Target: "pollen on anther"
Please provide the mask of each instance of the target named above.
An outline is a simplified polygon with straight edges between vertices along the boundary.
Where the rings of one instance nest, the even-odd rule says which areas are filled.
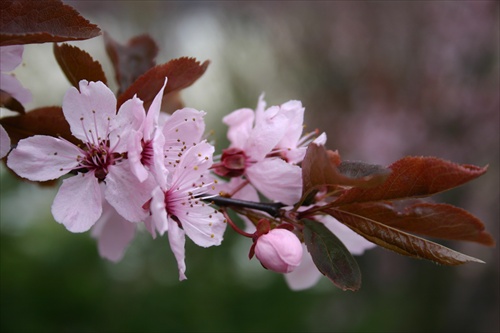
[[[210,237],[213,238],[216,236],[213,234],[212,233]]]
[[[194,168],[193,168],[195,171],[198,170],[198,166],[194,166]]]

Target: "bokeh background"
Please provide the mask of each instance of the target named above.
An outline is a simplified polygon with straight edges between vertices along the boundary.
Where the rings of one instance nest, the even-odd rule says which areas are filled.
[[[498,1],[181,1],[65,1],[121,43],[146,32],[160,45],[158,64],[183,55],[212,61],[205,75],[182,94],[185,104],[207,112],[207,128],[215,131],[213,137],[220,151],[226,143],[221,117],[239,107],[255,107],[260,94],[264,92],[269,106],[293,99],[301,100],[306,109],[306,123],[309,130],[317,128],[328,133],[328,149],[338,149],[343,158],[386,165],[406,155],[432,155],[460,163],[489,165],[488,173],[473,182],[435,197],[435,201],[442,201],[465,208],[482,220],[498,242],[499,220],[500,33]],[[449,247],[484,260],[486,264],[469,264],[458,267],[445,267],[400,256],[383,249],[375,249],[357,258],[363,274],[363,286],[359,292],[340,292],[325,277],[312,289],[299,292],[289,291],[281,275],[262,269],[256,261],[246,259],[250,243],[228,229],[222,246],[204,250],[187,241],[187,281],[178,282],[175,262],[166,238],[152,241],[146,233],[139,234],[120,263],[114,264],[100,259],[90,234],[72,234],[51,219],[50,206],[56,190],[19,182],[1,165],[1,258],[0,280],[2,332],[399,332],[499,332],[499,249],[469,243],[445,242]],[[69,85],[53,58],[52,45],[27,45],[23,65],[15,73],[34,94],[34,102],[27,108],[59,104]],[[102,63],[114,90],[116,86],[101,36],[92,40],[73,43]]]

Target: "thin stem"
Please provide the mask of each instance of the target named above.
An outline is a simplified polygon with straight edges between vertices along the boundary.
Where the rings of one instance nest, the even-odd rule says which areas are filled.
[[[229,225],[238,233],[244,236],[249,238],[253,238],[255,234],[251,234],[244,231],[239,228],[232,220],[227,213],[225,209],[221,209],[221,211]]]
[[[204,200],[222,207],[232,207],[230,206],[237,207],[248,208],[258,210],[265,212],[269,214],[273,217],[279,217],[281,214],[281,208],[285,206],[281,203],[264,203],[248,201],[230,198],[220,196],[216,196]]]

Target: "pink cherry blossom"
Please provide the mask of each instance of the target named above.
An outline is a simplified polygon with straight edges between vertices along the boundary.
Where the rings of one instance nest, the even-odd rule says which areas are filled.
[[[239,109],[224,117],[223,122],[229,126],[227,137],[231,143],[230,147],[220,162],[214,166],[215,172],[222,176],[231,175],[230,171],[239,170],[233,176],[245,175],[249,182],[268,198],[288,204],[293,204],[300,199],[302,184],[300,167],[291,164],[279,157],[271,156],[273,150],[286,134],[289,126],[296,126],[292,121],[292,117],[288,117],[281,110],[279,106],[273,106],[266,109],[266,105],[261,95],[255,112],[250,109]],[[301,121],[297,117],[293,121]]]
[[[26,104],[32,101],[32,95],[30,91],[22,86],[18,79],[14,75],[3,73],[12,71],[21,64],[24,47],[23,45],[13,45],[9,46],[0,46],[0,71],[2,72],[0,75],[0,89],[6,92],[22,104]]]
[[[287,229],[276,228],[261,236],[256,240],[255,249],[255,255],[265,268],[281,273],[289,273],[299,266],[302,259],[303,248],[301,243],[297,236]]]
[[[203,141],[184,150],[170,173],[165,176],[165,180],[160,182],[158,187],[153,192],[150,208],[155,228],[161,235],[168,231],[169,243],[178,263],[179,279],[182,280],[186,279],[185,251],[184,247],[186,234],[196,244],[203,247],[207,247],[221,244],[226,226],[225,220],[222,214],[201,199],[207,196],[208,191],[213,187],[214,181],[210,179],[208,171],[212,164],[213,146]]]
[[[147,212],[141,205],[150,198],[150,193],[155,184],[152,180],[141,183],[133,175],[129,163],[123,163],[127,143],[123,139],[134,124],[134,112],[144,112],[140,107],[143,103],[135,97],[122,105],[117,115],[116,112],[116,99],[112,91],[101,82],[89,82],[82,80],[79,85],[79,91],[72,87],[63,98],[63,113],[70,126],[72,134],[84,144],[81,148],[61,138],[38,135],[21,140],[8,157],[8,166],[22,177],[35,181],[42,181],[56,179],[71,172],[77,175],[64,179],[52,205],[52,213],[56,221],[65,225],[67,229],[73,232],[83,232],[89,230],[101,216],[103,196],[117,211],[122,216],[129,221],[138,222],[147,216]],[[99,186],[105,183],[104,190]]]
[[[165,143],[165,139],[162,131],[159,125],[160,112],[164,90],[167,83],[167,79],[165,79],[164,85],[156,95],[148,110],[147,115],[142,105],[136,107],[143,110],[139,112],[129,107],[123,111],[132,113],[131,117],[124,117],[125,120],[130,119],[134,120],[133,128],[127,137],[128,157],[132,172],[143,183],[149,176],[157,171],[162,173],[166,172],[163,159],[163,150]]]
[[[339,238],[339,239],[353,255],[360,255],[364,253],[364,251],[375,247],[376,245],[370,242],[341,223],[332,217],[327,215],[316,218],[322,223]],[[292,272],[284,275],[288,286],[293,290],[301,290],[311,288],[318,282],[322,275],[316,267],[311,256],[304,245],[302,245],[304,249],[301,264]]]

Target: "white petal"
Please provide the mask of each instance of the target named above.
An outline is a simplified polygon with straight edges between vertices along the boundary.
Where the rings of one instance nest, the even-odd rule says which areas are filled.
[[[89,230],[96,222],[102,214],[102,196],[98,181],[92,172],[84,174],[79,174],[64,180],[53,202],[51,210],[56,221],[64,225],[70,232],[84,232]]]
[[[35,181],[44,181],[59,178],[78,166],[77,157],[82,151],[70,142],[49,136],[36,135],[19,141],[17,146],[9,155],[7,163],[9,167],[16,172],[19,176]]]

